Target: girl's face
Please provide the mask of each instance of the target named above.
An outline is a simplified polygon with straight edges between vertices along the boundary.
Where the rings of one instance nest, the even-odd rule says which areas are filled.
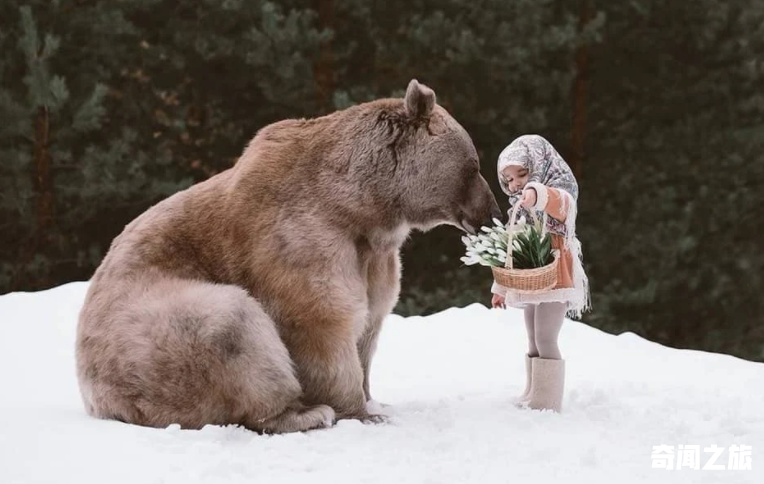
[[[529,174],[529,170],[524,167],[516,165],[510,165],[505,168],[502,173],[511,193],[514,193],[518,192],[524,188],[528,181]]]

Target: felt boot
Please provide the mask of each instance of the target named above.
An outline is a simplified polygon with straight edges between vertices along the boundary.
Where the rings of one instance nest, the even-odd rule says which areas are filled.
[[[524,392],[522,394],[515,398],[515,404],[519,406],[523,406],[528,401],[532,385],[532,369],[533,361],[537,359],[537,357],[530,357],[527,353],[525,356],[526,380],[526,384]]]
[[[534,409],[545,409],[561,412],[564,391],[565,371],[565,361],[552,359],[540,358],[534,358],[532,365],[532,373],[531,377],[532,381],[531,389],[527,401],[527,407]]]

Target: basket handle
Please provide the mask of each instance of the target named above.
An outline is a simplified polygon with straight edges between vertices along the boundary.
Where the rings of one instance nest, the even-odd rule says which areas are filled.
[[[517,215],[522,204],[518,201],[513,208],[510,216],[509,225],[507,230],[508,234],[507,256],[506,258],[505,267],[509,269],[513,269],[512,250],[513,244],[512,246],[513,229],[516,224],[517,219]],[[542,238],[547,232],[547,225],[548,215],[545,211],[543,214],[542,231]],[[529,209],[528,211],[534,220],[534,223],[538,223],[538,219],[534,209]]]

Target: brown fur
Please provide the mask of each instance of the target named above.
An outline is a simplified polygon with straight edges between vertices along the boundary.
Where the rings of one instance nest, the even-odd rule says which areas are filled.
[[[426,230],[444,222],[470,231],[499,213],[495,199],[478,171],[476,151],[468,135],[436,101],[432,90],[412,80],[404,99],[378,100],[312,120],[287,120],[262,128],[233,168],[162,201],[129,224],[115,241],[94,276],[80,318],[77,341],[77,372],[86,409],[93,415],[149,426],[176,424],[195,429],[207,424],[241,424],[256,431],[273,432],[299,431],[329,425],[334,418],[368,418],[369,372],[381,324],[398,299],[400,274],[399,249],[411,229]]]

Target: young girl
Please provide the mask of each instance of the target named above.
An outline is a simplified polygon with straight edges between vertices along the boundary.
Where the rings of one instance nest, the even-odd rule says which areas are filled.
[[[560,251],[557,284],[551,291],[535,294],[518,293],[494,283],[492,289],[492,307],[514,306],[523,307],[529,347],[526,357],[526,387],[517,404],[535,409],[549,409],[559,412],[562,404],[565,366],[557,343],[559,332],[567,312],[579,317],[589,306],[588,281],[582,265],[581,245],[575,234],[578,191],[577,182],[568,165],[547,140],[537,135],[525,135],[516,139],[501,152],[497,165],[498,177],[502,190],[508,194],[511,206],[521,203],[518,216],[523,215],[529,220],[530,210],[548,214],[546,228],[552,238],[552,247]]]

